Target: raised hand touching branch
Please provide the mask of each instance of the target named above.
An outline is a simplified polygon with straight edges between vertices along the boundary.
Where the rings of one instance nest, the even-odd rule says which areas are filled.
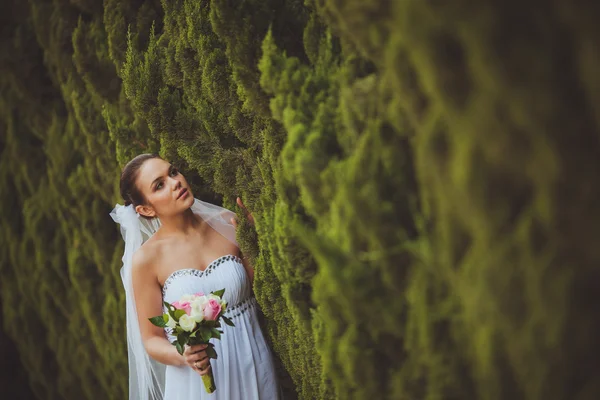
[[[254,218],[252,214],[247,208],[240,197],[239,198],[238,196],[236,201],[238,205],[244,212],[248,221],[248,222],[251,226],[255,226],[255,223]],[[236,218],[231,218],[231,222],[237,230],[238,223]]]

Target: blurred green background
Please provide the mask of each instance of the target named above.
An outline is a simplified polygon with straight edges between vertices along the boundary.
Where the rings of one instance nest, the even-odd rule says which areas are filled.
[[[265,315],[265,327],[279,360],[281,379],[288,399],[464,399],[591,400],[600,398],[600,184],[600,24],[600,4],[586,1],[283,0],[193,1],[5,0],[0,3],[0,254],[2,331],[0,335],[2,399],[126,399],[127,365],[123,323],[124,298],[119,273],[123,248],[118,228],[108,214],[118,199],[118,175],[125,162],[141,152],[157,152],[182,169],[198,197],[234,209],[239,194],[256,216],[257,230],[241,226],[242,249],[253,257],[256,269],[255,292]]]

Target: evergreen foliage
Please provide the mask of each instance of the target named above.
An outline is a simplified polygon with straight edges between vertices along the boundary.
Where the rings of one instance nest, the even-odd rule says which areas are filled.
[[[600,34],[596,27],[600,7],[581,0],[541,5],[534,1],[331,1],[63,0],[7,0],[0,5],[0,153],[0,257],[3,354],[18,354],[23,368],[1,382],[7,387],[18,381],[40,399],[125,399],[127,362],[123,326],[124,299],[119,273],[123,248],[117,228],[107,214],[118,201],[119,167],[140,152],[157,152],[182,168],[198,197],[234,208],[239,195],[256,216],[256,230],[242,222],[239,235],[242,250],[255,261],[255,293],[264,312],[264,326],[279,361],[287,399],[461,399],[592,400],[600,397],[600,318],[595,307],[600,297],[600,250],[592,243],[600,234],[600,186],[594,185],[600,166],[598,79]],[[30,398],[29,392],[15,390],[11,398]]]

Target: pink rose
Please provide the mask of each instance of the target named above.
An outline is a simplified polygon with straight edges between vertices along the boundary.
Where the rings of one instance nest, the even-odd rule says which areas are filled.
[[[205,295],[204,294],[203,292],[199,292],[194,295],[200,297]]]
[[[177,301],[171,304],[177,309],[180,309],[185,311],[187,315],[190,315],[191,311],[191,303],[188,301]]]
[[[207,320],[212,320],[212,321],[216,320],[218,316],[221,311],[221,305],[218,301],[214,299],[210,299],[207,303],[204,310],[205,318]]]

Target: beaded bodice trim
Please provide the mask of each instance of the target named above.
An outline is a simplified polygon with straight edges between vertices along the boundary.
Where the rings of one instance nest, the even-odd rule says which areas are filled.
[[[163,298],[168,287],[175,278],[182,276],[190,275],[200,277],[211,274],[214,269],[223,263],[227,261],[236,261],[242,264],[242,260],[238,256],[230,255],[225,255],[218,258],[213,261],[203,270],[191,268],[177,270],[168,276],[163,286],[162,290]]]

